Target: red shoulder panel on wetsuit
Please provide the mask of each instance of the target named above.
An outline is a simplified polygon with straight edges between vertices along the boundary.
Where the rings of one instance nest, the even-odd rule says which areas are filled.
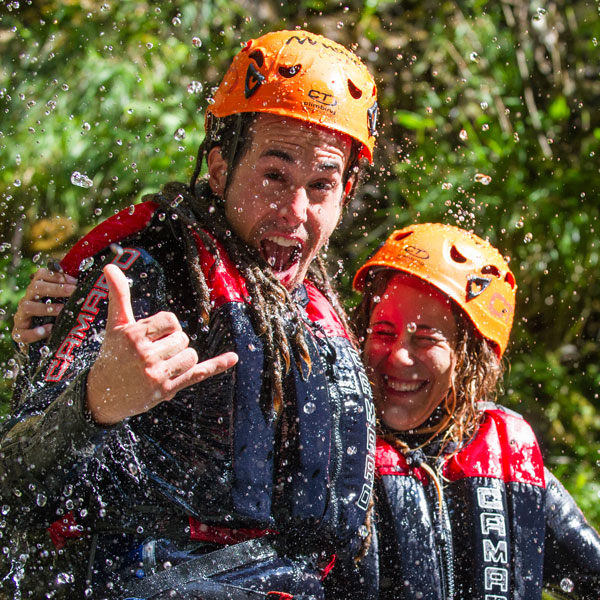
[[[114,242],[118,242],[126,237],[143,229],[150,221],[159,204],[152,202],[145,202],[123,210],[101,223],[79,240],[61,261],[61,266],[66,273],[74,277],[78,275],[80,265],[83,260],[92,256]]]
[[[331,337],[342,337],[348,339],[349,335],[330,303],[320,291],[309,281],[305,279],[304,284],[310,301],[306,307],[307,314],[311,321],[315,322],[322,326],[327,335]]]
[[[506,482],[521,482],[545,488],[545,482],[542,456],[535,436],[529,424],[521,417],[496,409],[486,411],[486,416],[474,440],[450,459],[445,468],[445,476],[454,481],[467,477],[490,477],[502,479]]]
[[[85,259],[94,255],[108,246],[144,229],[150,222],[159,205],[154,202],[143,202],[123,210],[98,225],[76,243],[63,259],[60,264],[66,273],[73,276],[77,276],[81,262]],[[215,242],[220,252],[220,263],[215,266],[215,259],[206,249],[200,238],[196,235],[196,240],[204,273],[211,288],[211,298],[217,307],[229,301],[247,301],[248,293],[243,279],[219,243]]]

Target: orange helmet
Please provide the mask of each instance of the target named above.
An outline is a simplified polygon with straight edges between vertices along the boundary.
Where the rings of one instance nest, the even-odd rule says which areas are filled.
[[[368,270],[379,267],[393,269],[415,276],[430,284],[451,298],[466,314],[480,334],[493,345],[499,358],[507,347],[514,315],[517,282],[506,261],[498,251],[487,242],[475,235],[457,227],[440,224],[416,224],[394,232],[385,243],[357,272],[353,284],[356,290],[363,291]]]
[[[324,37],[305,30],[270,32],[254,40],[250,40],[236,56],[214,96],[214,102],[208,107],[206,115],[207,125],[211,115],[222,117],[245,112],[263,112],[292,117],[347,134],[362,145],[361,155],[371,162],[375,140],[378,111],[376,86],[374,80],[361,60],[343,46]]]

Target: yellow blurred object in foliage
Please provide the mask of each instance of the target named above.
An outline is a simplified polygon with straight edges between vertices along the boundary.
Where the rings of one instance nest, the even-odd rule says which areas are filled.
[[[32,251],[51,251],[63,245],[76,230],[76,224],[72,219],[62,216],[54,216],[56,217],[42,219],[34,223],[31,227],[28,242]]]

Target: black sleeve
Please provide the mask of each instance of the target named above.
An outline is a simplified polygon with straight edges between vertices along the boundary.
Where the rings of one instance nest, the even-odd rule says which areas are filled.
[[[9,513],[29,526],[33,521],[43,527],[73,508],[73,487],[91,485],[83,476],[86,464],[94,460],[99,448],[112,436],[122,435],[127,426],[126,421],[111,427],[97,426],[86,411],[86,387],[87,375],[96,358],[102,343],[107,318],[108,294],[102,272],[103,265],[115,261],[115,255],[108,251],[96,256],[92,267],[88,270],[57,320],[45,351],[37,365],[28,365],[28,387],[19,389],[18,405],[11,418],[4,422],[0,430],[0,494],[3,505],[16,508]],[[134,258],[125,273],[131,282],[132,306],[137,319],[165,309],[163,270],[144,249],[126,248]],[[79,490],[82,504],[86,490]]]
[[[556,477],[546,470],[547,491],[546,502],[546,533],[544,563],[544,585],[559,595],[563,593],[565,598],[576,598],[580,600],[600,600],[600,536],[588,523],[573,499]]]

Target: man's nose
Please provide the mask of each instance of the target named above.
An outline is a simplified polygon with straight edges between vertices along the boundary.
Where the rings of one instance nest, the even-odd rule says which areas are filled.
[[[304,187],[300,186],[289,190],[285,198],[281,200],[279,211],[279,215],[288,225],[296,227],[306,222],[309,203],[309,199]]]

